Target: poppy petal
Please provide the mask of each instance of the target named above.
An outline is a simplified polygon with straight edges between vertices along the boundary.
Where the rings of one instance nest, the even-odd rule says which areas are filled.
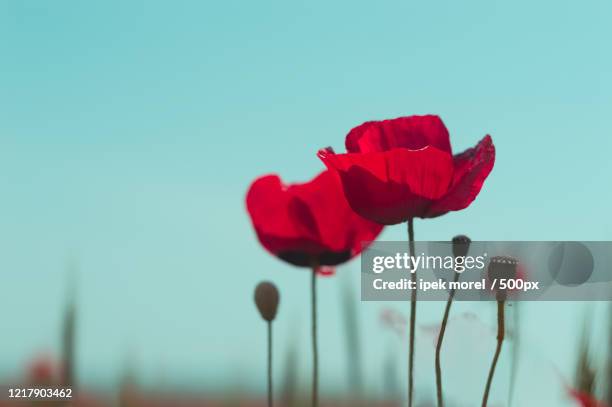
[[[328,277],[333,276],[336,274],[336,270],[334,267],[330,266],[320,266],[322,267],[317,267],[316,270],[317,275],[324,277]]]
[[[340,179],[333,171],[326,170],[309,182],[285,186],[277,175],[270,175],[262,177],[253,182],[247,194],[246,201],[248,211],[260,242],[268,251],[291,264],[309,267],[314,264],[334,266],[347,261],[363,249],[362,242],[373,241],[382,229],[381,225],[362,218],[351,209],[344,196]]]
[[[453,172],[452,157],[448,153],[432,147],[427,147],[419,150],[411,150],[400,148],[389,151],[358,154],[335,154],[328,150],[321,150],[318,155],[328,167],[337,171],[340,176],[347,201],[355,212],[367,219],[384,224],[396,224],[413,217],[422,216],[431,202],[443,196],[447,191],[451,183]]]
[[[312,219],[311,215],[293,199],[292,195],[288,193],[288,187],[284,186],[278,175],[268,175],[259,178],[253,182],[247,194],[246,201],[248,211],[260,242],[267,250],[276,255],[283,252],[299,249],[303,251],[316,252],[322,249],[317,242],[318,238],[312,225],[309,229],[309,221],[303,221],[299,222],[295,219]],[[303,212],[298,217],[299,211]]]
[[[434,115],[427,115],[423,116],[411,116],[381,121],[372,121],[366,122],[352,129],[347,136],[345,142],[347,153],[363,153],[387,151],[396,148],[406,148],[412,150],[417,150],[428,146],[432,146],[438,149],[452,154],[448,130],[440,118]]]
[[[310,183],[303,184],[294,190],[295,196],[306,206],[310,208],[315,218],[316,225],[320,240],[331,252],[339,253],[348,251],[351,257],[362,251],[362,242],[374,240],[382,229],[381,225],[363,218],[354,212],[350,207],[343,193],[341,181],[335,172],[328,170],[323,172]],[[338,264],[331,259],[323,260],[330,265]]]
[[[453,182],[447,193],[433,204],[429,209],[426,217],[436,217],[444,214],[450,211],[455,211],[463,209],[467,207],[475,200],[494,165],[495,159],[495,149],[491,137],[488,135],[478,143],[476,147],[471,148],[453,157],[454,171]]]

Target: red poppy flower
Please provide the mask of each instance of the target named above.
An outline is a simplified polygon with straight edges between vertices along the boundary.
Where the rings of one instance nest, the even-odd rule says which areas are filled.
[[[322,265],[333,266],[348,260],[363,250],[362,243],[374,240],[381,230],[382,226],[362,218],[350,208],[344,196],[340,181],[334,172],[326,170],[310,181],[302,184],[284,185],[278,175],[269,175],[259,178],[252,183],[246,197],[246,205],[259,240],[268,251],[291,264],[310,267]]]
[[[495,162],[495,150],[491,137],[487,135],[474,147],[453,156],[447,128],[437,115],[403,117],[391,120],[367,122],[351,130],[345,139],[347,154],[336,154],[330,149],[320,150],[319,156],[328,168],[336,170],[341,178],[346,198],[353,209],[363,217],[384,224],[396,224],[415,217],[432,218],[453,211],[464,209],[476,198]]]

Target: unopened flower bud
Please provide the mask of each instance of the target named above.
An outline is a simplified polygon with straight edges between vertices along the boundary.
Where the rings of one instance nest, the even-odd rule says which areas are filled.
[[[452,245],[453,255],[456,257],[465,257],[468,253],[471,241],[470,238],[464,235],[457,235],[452,240]]]
[[[490,281],[504,279],[514,279],[517,275],[517,270],[518,260],[512,257],[506,256],[496,256],[491,258],[488,269],[488,276]],[[497,300],[506,300],[506,295],[505,291],[497,289]]]
[[[279,302],[279,294],[278,290],[274,284],[270,282],[264,281],[257,285],[254,296],[255,303],[263,319],[269,322],[273,321],[276,315]]]

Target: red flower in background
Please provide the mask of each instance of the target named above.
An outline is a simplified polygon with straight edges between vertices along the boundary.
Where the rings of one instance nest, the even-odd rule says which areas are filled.
[[[382,226],[362,218],[350,208],[344,196],[341,184],[336,174],[330,171],[324,171],[312,180],[301,184],[284,185],[278,175],[269,175],[256,179],[249,188],[246,199],[246,205],[259,240],[264,247],[273,254],[294,265],[310,267],[324,265],[332,266],[345,262],[362,251],[362,242],[373,241],[382,230]]]
[[[58,380],[61,369],[59,365],[48,355],[41,355],[33,360],[28,367],[28,378],[32,383],[39,384],[47,384]]]
[[[430,218],[466,208],[477,196],[495,161],[495,149],[490,136],[484,137],[475,147],[453,156],[447,128],[437,115],[403,117],[391,120],[367,122],[351,130],[345,139],[347,154],[336,154],[330,149],[320,150],[319,156],[328,168],[337,171],[341,178],[345,195],[351,207],[363,217],[384,224],[396,224],[415,217]]]
[[[587,393],[572,389],[569,389],[570,396],[577,402],[580,407],[607,407],[606,404],[597,400],[591,395]]]

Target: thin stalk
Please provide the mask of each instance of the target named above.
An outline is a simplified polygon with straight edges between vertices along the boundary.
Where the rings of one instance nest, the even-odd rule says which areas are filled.
[[[317,333],[317,317],[316,294],[317,265],[313,265],[311,279],[311,304],[312,326],[312,343],[313,361],[312,396],[312,407],[318,407],[318,356]]]
[[[410,321],[409,346],[409,356],[408,379],[408,406],[413,407],[413,401],[414,379],[413,375],[414,367],[414,350],[415,336],[416,314],[417,291],[416,289],[417,277],[416,270],[411,270],[411,280],[415,288],[411,292]],[[413,217],[408,220],[408,232],[410,256],[415,257],[414,231]]]
[[[486,407],[487,405],[490,389],[492,382],[496,366],[500,355],[505,334],[504,307],[505,303],[504,300],[497,300],[498,310],[498,324],[497,341],[497,345],[495,353],[489,373],[486,385],[482,403],[482,407]]]
[[[62,335],[62,352],[63,362],[62,385],[65,387],[69,387],[76,391],[75,375],[76,355],[75,350],[76,328],[76,292],[74,271],[71,271],[69,284],[68,303],[64,315]]]
[[[342,287],[342,305],[345,328],[345,335],[347,358],[347,375],[349,387],[353,399],[361,400],[363,383],[362,376],[361,351],[360,342],[360,336],[358,316],[358,311],[354,298],[354,294],[349,280],[344,280],[345,282]]]
[[[268,398],[268,407],[273,407],[273,391],[272,370],[272,343],[273,339],[272,334],[272,321],[267,321],[268,341]]]
[[[451,307],[456,291],[453,287],[449,293],[449,297],[447,301],[443,318],[437,342],[435,356],[436,381],[437,399],[438,407],[444,407],[442,385],[441,357],[440,357],[443,340],[449,317]],[[454,282],[458,282],[461,273],[455,273]]]

